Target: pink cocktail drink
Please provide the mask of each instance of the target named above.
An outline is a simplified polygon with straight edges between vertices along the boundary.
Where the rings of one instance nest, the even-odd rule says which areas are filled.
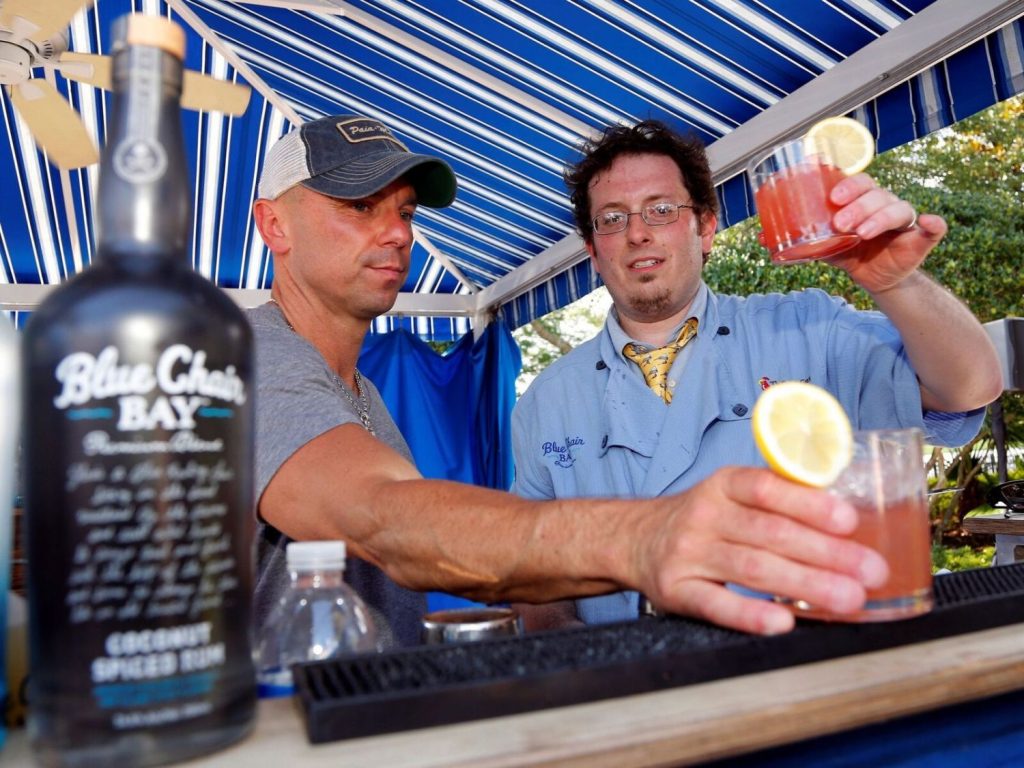
[[[929,517],[926,499],[922,496],[902,499],[885,505],[880,510],[876,505],[855,503],[859,516],[858,526],[851,538],[879,552],[887,561],[890,571],[889,579],[883,586],[868,591],[866,607],[858,613],[839,615],[798,604],[798,615],[810,618],[849,622],[865,622],[907,618],[927,612],[932,608],[932,585]]]
[[[833,256],[859,243],[860,238],[853,233],[836,231],[831,220],[840,207],[831,203],[829,196],[832,190],[846,175],[832,158],[836,157],[834,141],[827,136],[813,136],[809,135],[778,145],[749,165],[747,170],[763,229],[763,245],[768,249],[774,264],[790,264]]]
[[[930,525],[920,430],[914,429],[855,431],[852,461],[830,488],[830,492],[847,500],[858,512],[858,525],[850,538],[880,553],[889,566],[889,578],[882,586],[869,590],[864,608],[853,614],[835,614],[804,602],[778,598],[801,617],[848,622],[869,622],[908,618],[928,612],[933,605],[930,542]]]
[[[873,508],[859,509],[860,518],[854,539],[880,552],[890,567],[890,577],[882,587],[868,591],[867,609],[876,616],[885,611],[891,612],[893,617],[913,615],[930,610],[932,581],[929,513],[926,498],[914,497],[886,504],[883,510]]]
[[[845,176],[840,169],[811,157],[800,163],[782,168],[770,174],[756,190],[755,201],[764,232],[764,245],[771,252],[773,263],[795,263],[828,257],[844,251],[860,241],[856,234],[836,232],[832,225],[832,217],[840,208],[829,200],[829,192]]]

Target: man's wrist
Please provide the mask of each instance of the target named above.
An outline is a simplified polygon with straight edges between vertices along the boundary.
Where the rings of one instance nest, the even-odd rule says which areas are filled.
[[[914,270],[895,283],[884,288],[875,290],[863,288],[879,307],[891,299],[907,292],[917,290],[931,282],[928,277],[918,268]]]

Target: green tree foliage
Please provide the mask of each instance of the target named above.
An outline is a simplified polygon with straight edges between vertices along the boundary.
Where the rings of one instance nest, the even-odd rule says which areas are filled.
[[[952,571],[968,570],[990,565],[994,555],[995,546],[987,546],[976,549],[968,546],[952,547],[945,547],[934,545],[931,552],[932,556],[933,572],[943,568]]]

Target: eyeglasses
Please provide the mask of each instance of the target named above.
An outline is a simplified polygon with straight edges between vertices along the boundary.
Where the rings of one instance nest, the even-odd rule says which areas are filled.
[[[664,202],[659,202],[642,207],[641,211],[629,212],[614,210],[604,212],[592,221],[595,234],[603,235],[616,233],[625,230],[630,216],[639,215],[648,226],[660,226],[669,224],[679,219],[679,209],[683,208],[694,209],[694,204],[675,204]]]

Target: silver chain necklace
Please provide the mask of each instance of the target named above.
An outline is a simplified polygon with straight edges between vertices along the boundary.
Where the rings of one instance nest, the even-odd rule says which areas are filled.
[[[328,370],[334,383],[356,412],[362,425],[370,435],[375,435],[369,412],[369,404],[362,377],[358,369],[354,369],[354,376],[357,396],[353,394],[349,387],[342,381],[335,371],[328,366]],[[298,335],[291,323],[285,315],[282,308],[273,298],[269,302],[275,304],[285,323],[290,330]]]

